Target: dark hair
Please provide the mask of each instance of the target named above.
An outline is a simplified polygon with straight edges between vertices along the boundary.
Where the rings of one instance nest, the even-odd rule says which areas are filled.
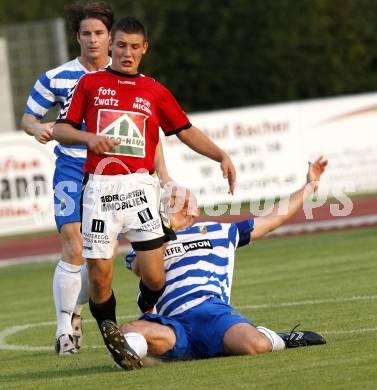
[[[114,17],[111,5],[105,2],[90,2],[85,5],[79,4],[78,3],[66,5],[64,8],[64,12],[66,17],[70,24],[73,32],[78,33],[80,29],[80,25],[83,20],[91,18],[100,20],[106,27],[109,32],[112,27],[114,21]]]
[[[130,34],[140,34],[144,37],[144,41],[147,41],[147,33],[145,28],[143,24],[137,19],[131,16],[126,16],[128,17],[123,17],[117,21],[116,22],[113,26],[111,30],[111,38],[114,39],[115,34],[117,31],[121,31]]]

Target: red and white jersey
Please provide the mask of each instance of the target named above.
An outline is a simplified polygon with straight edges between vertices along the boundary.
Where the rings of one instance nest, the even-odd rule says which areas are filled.
[[[87,158],[84,168],[84,172],[107,175],[126,174],[135,172],[143,167],[150,172],[154,172],[154,164],[155,150],[159,140],[159,126],[166,135],[172,135],[191,126],[188,118],[172,94],[161,84],[152,78],[138,74],[134,75],[127,75],[108,68],[106,70],[84,75],[70,93],[66,103],[60,113],[57,123],[67,123],[80,130],[83,120],[86,124],[88,132],[122,141],[114,150],[98,155],[88,150]]]

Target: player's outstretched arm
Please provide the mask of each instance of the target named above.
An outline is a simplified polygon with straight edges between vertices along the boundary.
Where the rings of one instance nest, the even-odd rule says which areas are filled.
[[[309,164],[306,183],[302,188],[285,199],[281,200],[281,202],[288,202],[288,209],[284,210],[284,213],[279,213],[279,209],[276,205],[269,215],[265,216],[257,217],[254,220],[254,229],[251,235],[251,239],[254,240],[262,237],[282,225],[287,221],[300,209],[307,198],[313,193],[317,191],[320,179],[326,168],[328,161],[322,157],[321,157],[314,162]]]
[[[53,139],[52,134],[52,130],[54,123],[50,122],[43,123],[33,115],[25,113],[22,118],[21,123],[21,127],[29,136],[34,136],[37,141],[43,144],[45,144]]]
[[[162,187],[163,186],[174,181],[170,176],[166,165],[162,144],[160,139],[158,144],[156,148],[155,159],[155,161],[154,159],[156,170]]]
[[[199,129],[193,126],[189,128],[184,130],[177,134],[178,138],[184,143],[192,149],[198,153],[208,157],[215,161],[220,163],[224,178],[228,179],[229,187],[229,193],[233,194],[235,189],[236,183],[236,171],[232,162],[229,156],[220,148],[204,133]]]

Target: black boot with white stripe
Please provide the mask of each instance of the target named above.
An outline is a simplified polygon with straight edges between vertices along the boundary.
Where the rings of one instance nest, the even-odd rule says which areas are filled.
[[[324,337],[319,334],[312,331],[296,331],[296,329],[299,325],[299,324],[294,327],[290,333],[277,333],[284,341],[287,348],[292,348],[303,347],[326,344]]]

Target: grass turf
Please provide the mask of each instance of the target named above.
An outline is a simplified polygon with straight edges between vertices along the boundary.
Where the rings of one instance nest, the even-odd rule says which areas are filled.
[[[375,389],[377,385],[376,323],[377,303],[376,285],[377,229],[373,228],[282,238],[267,239],[238,250],[231,303],[256,323],[279,331],[290,330],[298,321],[302,324],[300,328],[321,331],[329,342],[325,346],[295,349],[253,357],[229,357],[199,361],[167,363],[137,371],[127,372],[112,368],[111,360],[107,357],[98,331],[87,309],[84,309],[84,347],[78,356],[58,357],[53,352],[55,324],[51,290],[52,276],[55,265],[50,263],[12,266],[1,268],[0,275],[1,308],[0,315],[0,389],[66,389],[70,388],[91,389],[212,389]],[[136,318],[135,300],[137,281],[122,265],[122,259],[117,260],[114,283],[118,304],[118,315]]]

